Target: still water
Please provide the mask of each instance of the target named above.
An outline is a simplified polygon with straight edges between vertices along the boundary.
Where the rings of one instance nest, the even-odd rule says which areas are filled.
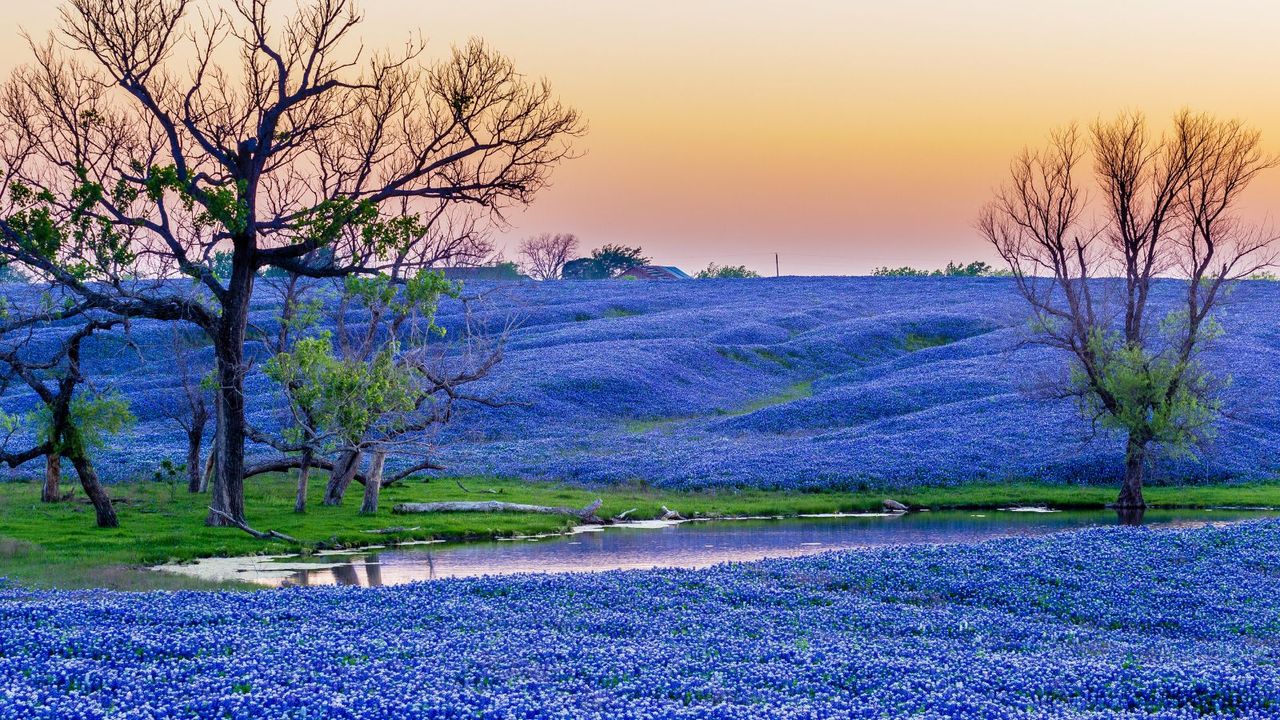
[[[803,555],[832,550],[909,543],[963,543],[998,537],[1027,536],[1121,522],[1113,511],[1039,512],[1020,508],[1011,510],[926,512],[901,515],[867,515],[681,523],[672,525],[648,523],[594,529],[567,536],[460,544],[421,544],[349,553],[324,554],[309,558],[238,558],[208,561],[211,565],[177,566],[210,579],[234,579],[270,585],[389,585],[442,578],[525,573],[580,572],[661,567],[700,568],[723,562]],[[1188,510],[1148,510],[1142,523],[1150,527],[1188,526],[1255,518],[1280,516],[1280,510]]]

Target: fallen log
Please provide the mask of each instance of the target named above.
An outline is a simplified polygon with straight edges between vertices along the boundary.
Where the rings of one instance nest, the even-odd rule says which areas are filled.
[[[602,500],[597,500],[583,508],[575,508],[559,506],[546,506],[494,501],[453,501],[418,503],[403,503],[395,505],[391,511],[398,514],[410,514],[444,512],[519,512],[561,515],[574,517],[585,523],[596,524],[604,524],[596,514],[602,505]]]
[[[676,511],[670,509],[663,505],[661,507],[663,514],[660,519],[664,521],[681,521],[686,519],[681,514]]]
[[[295,544],[302,544],[300,540],[274,530],[269,530],[264,532],[256,530],[245,523],[236,519],[228,514],[209,506],[209,511],[223,518],[233,525],[256,538],[261,540],[276,539]]]

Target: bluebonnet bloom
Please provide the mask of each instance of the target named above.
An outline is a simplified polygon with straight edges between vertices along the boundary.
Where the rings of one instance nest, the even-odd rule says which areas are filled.
[[[403,718],[1013,718],[1131,718],[1276,717],[1280,710],[1280,521],[1260,521],[1188,530],[1105,528],[968,545],[918,545],[719,566],[706,570],[664,570],[449,580],[379,589],[330,587],[251,593],[184,593],[49,592],[0,587],[0,718]]]
[[[1045,398],[1044,381],[1063,378],[1066,358],[1047,348],[1027,343],[1026,307],[1007,278],[786,278],[659,283],[602,281],[515,284],[495,291],[475,319],[497,331],[512,317],[520,321],[503,363],[486,384],[520,405],[466,412],[442,435],[441,460],[455,474],[486,473],[597,484],[639,479],[667,488],[738,486],[805,488],[893,487],[1033,478],[1056,482],[1114,482],[1122,471],[1122,441],[1110,433],[1093,434],[1070,400]],[[1208,368],[1231,379],[1216,441],[1198,459],[1162,460],[1151,476],[1157,481],[1192,482],[1272,478],[1280,467],[1280,400],[1273,368],[1280,366],[1280,283],[1241,283],[1219,315],[1226,334],[1204,356]],[[165,325],[135,322],[131,334],[144,352],[136,353],[116,339],[93,340],[89,368],[100,384],[117,384],[130,399],[139,421],[128,440],[104,451],[100,469],[109,480],[149,475],[161,458],[182,459],[183,435],[164,409],[182,398]],[[248,379],[251,420],[268,430],[283,423],[283,401],[268,379],[255,372]],[[271,298],[262,292],[253,305],[253,324],[268,333],[273,325]],[[455,303],[444,303],[439,321],[457,338],[464,318]],[[1175,302],[1179,285],[1158,282],[1153,303]],[[31,402],[17,394],[2,401],[11,410]],[[196,362],[213,362],[206,347],[196,352]],[[249,356],[261,355],[261,346],[250,342]]]

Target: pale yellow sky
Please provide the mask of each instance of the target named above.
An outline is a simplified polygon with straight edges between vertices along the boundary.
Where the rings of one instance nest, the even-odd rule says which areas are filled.
[[[696,270],[712,260],[772,271],[773,252],[780,252],[784,274],[865,272],[880,264],[932,266],[990,256],[970,224],[1020,146],[1039,142],[1050,127],[1128,108],[1143,109],[1157,125],[1182,105],[1242,118],[1262,129],[1269,147],[1280,151],[1280,4],[1249,0],[1082,1],[864,2],[829,0],[652,0],[640,2],[365,0],[367,45],[398,45],[412,28],[422,28],[437,54],[470,36],[482,36],[529,74],[549,77],[562,97],[584,111],[592,130],[581,145],[587,154],[559,170],[554,183],[527,212],[512,214],[506,241],[542,231],[576,232],[590,248],[608,242],[642,245],[657,261]],[[56,4],[4,1],[0,9],[12,41],[0,46],[0,70],[6,72],[25,54],[16,27],[42,32],[53,26]],[[1280,202],[1280,170],[1251,193],[1251,213],[1268,216]]]

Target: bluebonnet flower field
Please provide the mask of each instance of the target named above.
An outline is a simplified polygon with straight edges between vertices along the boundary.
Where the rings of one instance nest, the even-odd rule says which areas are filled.
[[[1111,483],[1122,471],[1123,441],[1084,423],[1071,400],[1046,398],[1044,388],[1065,373],[1065,358],[1050,349],[1027,343],[1026,309],[1009,280],[1000,278],[786,278],[663,283],[612,281],[469,286],[488,297],[480,317],[495,330],[515,319],[505,359],[487,383],[499,396],[522,404],[465,413],[440,437],[440,458],[452,474],[486,474],[591,484],[639,481],[670,489],[734,486],[849,489],[1010,480]],[[1242,282],[1218,314],[1225,331],[1205,355],[1209,368],[1230,379],[1216,441],[1198,458],[1159,461],[1150,480],[1157,483],[1270,478],[1280,465],[1280,402],[1272,372],[1280,349],[1280,283]],[[113,384],[129,398],[139,421],[124,439],[102,452],[103,475],[110,481],[149,476],[162,459],[181,460],[184,436],[167,411],[182,401],[167,327],[140,321],[131,328],[137,351],[114,337],[94,338],[90,369],[99,383]],[[283,401],[268,379],[255,371],[249,378],[250,416],[259,426],[270,427],[282,420]],[[269,292],[255,300],[253,323],[269,331],[275,310]],[[440,320],[457,335],[460,308],[446,302]],[[1171,302],[1179,286],[1158,284],[1156,301]],[[5,405],[18,410],[32,398],[11,394]],[[206,347],[195,362],[212,363]]]
[[[1255,2],[1184,13],[1055,3],[771,3],[398,3],[349,0],[63,0],[11,9],[0,103],[0,720],[603,720],[607,719],[1280,720],[1280,239],[1273,222],[1280,157],[1266,83],[1280,11]],[[1209,99],[1228,113],[1249,108],[1263,123],[1182,104]]]
[[[1260,521],[1184,530],[1112,528],[968,545],[918,545],[717,567],[704,571],[668,570],[440,581],[385,589],[317,588],[248,594],[0,591],[0,718],[587,718],[624,717],[809,718],[856,717],[991,718],[1265,718],[1280,714],[1280,595],[1274,591],[1280,567],[1280,522]]]

